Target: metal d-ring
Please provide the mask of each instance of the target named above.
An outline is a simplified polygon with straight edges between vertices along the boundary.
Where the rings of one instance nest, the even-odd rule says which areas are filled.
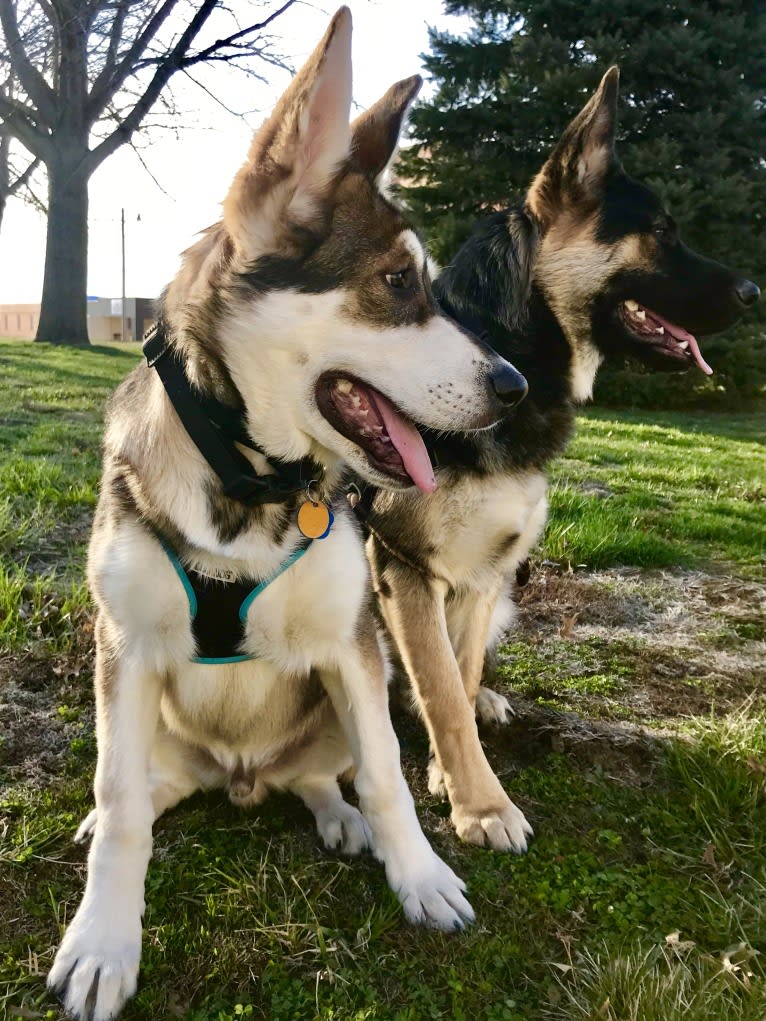
[[[316,505],[322,502],[322,495],[321,480],[313,479],[307,483],[305,492],[308,499],[312,504]],[[314,491],[316,495],[312,494],[312,487],[316,487]]]
[[[349,504],[352,509],[356,508],[361,500],[362,496],[360,488],[353,482],[348,484],[346,492],[346,497]]]

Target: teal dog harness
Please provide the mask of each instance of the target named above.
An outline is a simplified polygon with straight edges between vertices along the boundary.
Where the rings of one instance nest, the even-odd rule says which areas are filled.
[[[191,623],[196,649],[192,662],[206,664],[222,664],[242,662],[255,659],[254,655],[240,652],[244,638],[247,615],[253,602],[267,587],[301,558],[311,546],[313,539],[294,550],[274,572],[261,581],[249,578],[231,580],[211,577],[183,566],[178,556],[163,536],[157,536],[159,542],[182,583],[188,599]]]

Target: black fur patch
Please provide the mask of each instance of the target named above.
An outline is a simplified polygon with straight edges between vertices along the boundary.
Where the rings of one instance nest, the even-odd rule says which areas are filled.
[[[529,383],[529,394],[492,432],[428,438],[440,466],[452,466],[481,475],[517,468],[541,468],[565,447],[572,432],[573,410],[569,397],[570,347],[558,323],[533,279],[539,236],[537,224],[520,204],[481,220],[469,240],[433,285],[442,308],[460,323],[484,334],[488,343],[523,374]]]

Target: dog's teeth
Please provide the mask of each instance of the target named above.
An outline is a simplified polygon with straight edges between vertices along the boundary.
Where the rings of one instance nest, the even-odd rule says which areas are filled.
[[[689,346],[689,342],[685,341],[681,341],[683,342],[679,342],[679,346],[682,350],[686,351],[687,350]]]
[[[635,316],[638,320],[643,321],[646,319],[646,312],[642,309],[636,309]]]
[[[627,310],[631,312],[635,312],[639,307],[637,302],[633,300],[628,300],[624,303]]]
[[[335,389],[341,393],[346,394],[350,393],[353,387],[353,385],[350,381],[343,379],[335,381]]]
[[[655,332],[658,334],[664,334],[665,332],[664,327],[660,326],[656,328]]]

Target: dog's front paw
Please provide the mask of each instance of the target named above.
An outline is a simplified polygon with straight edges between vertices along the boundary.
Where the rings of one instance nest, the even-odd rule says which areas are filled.
[[[405,915],[409,922],[446,931],[458,931],[475,920],[474,911],[464,895],[466,889],[465,884],[431,849],[426,842],[427,853],[413,855],[406,870],[400,870],[395,866],[387,863],[387,876],[390,884],[402,903]],[[419,859],[417,867],[413,868],[413,859]]]
[[[528,847],[529,840],[533,835],[533,830],[522,812],[510,799],[506,799],[506,804],[495,809],[477,813],[455,807],[452,813],[452,820],[458,835],[464,841],[481,846],[486,846],[499,851],[511,851],[518,854],[524,853]]]
[[[509,724],[515,714],[507,698],[488,688],[481,686],[477,694],[475,708],[476,716],[481,724],[496,724],[505,725]]]
[[[67,930],[47,980],[48,989],[61,1000],[67,1011],[80,1021],[106,1021],[116,1016],[136,989],[141,947],[141,925],[140,914],[127,923],[124,918],[117,919],[110,913],[108,917],[97,914],[84,903]]]
[[[343,801],[334,804],[330,809],[318,811],[316,815],[317,829],[327,850],[336,850],[343,854],[353,856],[358,855],[365,850],[373,848],[373,840],[370,828],[363,816],[355,807]]]

